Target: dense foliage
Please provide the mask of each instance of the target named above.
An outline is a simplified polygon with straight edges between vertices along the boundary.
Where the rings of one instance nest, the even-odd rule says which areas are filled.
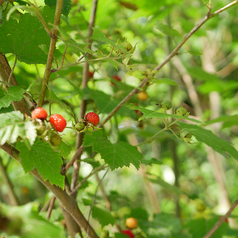
[[[236,204],[238,177],[236,173],[238,154],[237,126],[238,116],[238,53],[238,1],[186,0],[141,0],[137,1],[129,0],[63,0],[20,0],[14,1],[2,0],[0,4],[0,185],[0,236],[8,238],[76,237],[155,238],[238,237]],[[131,217],[132,225],[125,222]],[[211,228],[217,223],[217,228]]]

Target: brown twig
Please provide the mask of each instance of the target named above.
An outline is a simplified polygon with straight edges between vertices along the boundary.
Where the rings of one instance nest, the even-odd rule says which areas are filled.
[[[36,106],[40,107],[44,104],[43,103],[46,91],[48,85],[49,77],[50,77],[52,64],[54,57],[55,48],[57,39],[58,31],[58,27],[60,23],[61,14],[63,5],[63,0],[57,0],[57,2],[55,14],[54,25],[51,32],[51,39],[49,51],[46,65],[44,77],[41,88],[40,96],[38,101],[38,105]]]
[[[212,228],[203,238],[210,238],[213,234],[222,224],[229,216],[236,207],[238,204],[238,198],[231,206],[228,212],[217,221],[217,222]]]
[[[93,2],[91,12],[88,29],[88,36],[86,41],[87,45],[88,43],[87,48],[91,50],[91,46],[92,40],[90,39],[93,33],[93,28],[95,24],[96,15],[97,7],[98,0],[93,0]],[[72,177],[71,188],[71,190],[75,190],[74,189],[77,185],[79,178],[79,174],[80,164],[78,160],[80,158],[81,154],[81,152],[77,157],[74,163],[74,169]],[[88,83],[89,75],[89,63],[85,62],[83,69],[82,89],[86,88]],[[79,118],[84,118],[84,117],[86,110],[87,100],[83,99],[82,99],[79,116]],[[77,136],[76,146],[76,150],[82,146],[84,133],[78,133]],[[90,56],[87,52],[86,56],[90,58]]]
[[[7,185],[8,191],[9,200],[11,204],[11,205],[16,206],[20,205],[19,204],[17,197],[14,191],[13,186],[9,177],[6,171],[6,167],[3,164],[1,156],[0,158],[0,169],[1,175],[5,184]]]
[[[51,219],[50,218],[55,202],[56,198],[57,197],[53,196],[50,202],[50,203],[47,214],[47,219]]]
[[[10,76],[10,84],[14,86],[18,86],[18,84],[7,60],[5,56],[0,51],[0,77],[3,81],[8,84],[9,78]],[[22,101],[12,101],[12,104],[15,110],[19,110],[21,112],[25,115],[26,115],[30,116],[30,112],[24,99],[20,100]],[[5,83],[5,85],[6,91],[8,86]]]

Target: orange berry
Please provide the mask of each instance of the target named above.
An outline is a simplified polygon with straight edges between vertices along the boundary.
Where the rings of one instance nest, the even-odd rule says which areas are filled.
[[[141,91],[141,92],[138,93],[137,96],[138,99],[143,101],[147,100],[148,96],[146,92]]]
[[[132,217],[131,217],[127,219],[126,220],[126,226],[131,229],[133,229],[137,227],[138,223],[136,219]]]

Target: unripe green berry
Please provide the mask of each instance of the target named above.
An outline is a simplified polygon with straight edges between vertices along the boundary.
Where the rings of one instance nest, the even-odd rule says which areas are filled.
[[[36,126],[36,131],[38,136],[42,135],[45,131],[46,129],[47,128],[43,125],[38,125],[40,126]]]
[[[50,136],[50,144],[53,146],[59,146],[62,140],[60,136],[57,134],[52,134],[54,135]]]
[[[183,140],[187,143],[190,143],[192,140],[192,135],[193,137],[192,133],[189,132],[185,130],[181,132],[180,135]]]
[[[79,122],[75,125],[75,129],[79,132],[81,132],[85,127],[84,123],[81,121]]]
[[[167,100],[165,100],[161,103],[160,107],[166,110],[168,110],[172,108],[172,104],[171,101]]]
[[[176,115],[181,116],[188,116],[188,114],[189,114],[185,108],[181,106],[182,107],[179,107],[176,111]]]

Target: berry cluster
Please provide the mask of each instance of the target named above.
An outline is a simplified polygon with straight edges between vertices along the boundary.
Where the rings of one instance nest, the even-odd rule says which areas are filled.
[[[98,125],[99,121],[99,117],[96,113],[92,112],[90,112],[86,114],[84,119],[82,119],[75,125],[73,125],[76,130],[81,133],[82,132],[87,131],[85,130],[91,131],[99,129],[95,126]]]
[[[37,133],[41,138],[49,142],[52,146],[56,146],[60,145],[61,141],[61,138],[58,132],[63,132],[66,127],[67,123],[65,119],[62,115],[58,114],[54,114],[50,116],[48,122],[47,119],[48,114],[45,109],[40,107],[35,109],[34,109],[32,113],[32,117],[35,121]],[[85,118],[80,120],[75,126],[73,123],[73,128],[77,130],[79,132],[83,132],[87,130],[91,131],[99,129],[95,126],[99,124],[99,117],[96,113],[92,112],[90,112],[85,115]],[[46,125],[44,121],[46,121],[45,120],[49,123]]]
[[[46,120],[48,115],[45,109],[40,107],[35,109],[34,109],[32,113],[32,118],[35,119],[36,128],[37,132],[37,135],[44,140],[48,141],[52,146],[59,146],[62,140],[58,132],[63,132],[67,124],[67,123],[63,116],[59,114],[54,114],[49,117],[49,126],[46,125],[44,121]]]

